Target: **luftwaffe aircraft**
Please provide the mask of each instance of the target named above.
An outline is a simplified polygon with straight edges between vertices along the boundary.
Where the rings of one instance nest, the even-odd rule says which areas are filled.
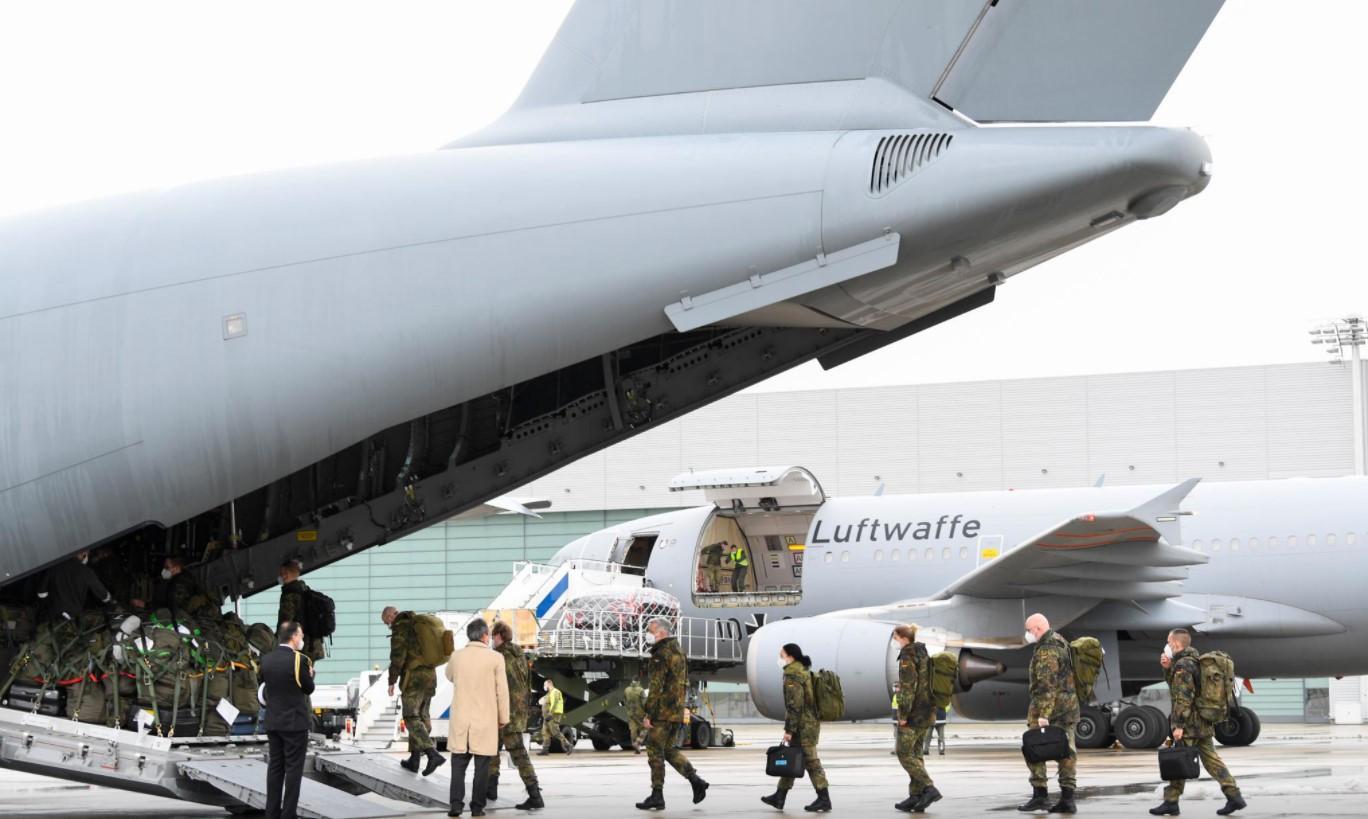
[[[575,5],[511,111],[484,130],[429,153],[201,182],[23,215],[0,222],[0,582],[12,583],[82,549],[107,544],[133,559],[156,552],[186,555],[209,587],[230,598],[266,589],[286,557],[319,567],[462,512],[578,458],[813,358],[833,367],[992,301],[996,289],[1023,271],[1135,221],[1159,216],[1207,187],[1212,166],[1205,142],[1191,131],[1138,124],[1150,118],[1218,11],[1221,0],[657,0],[583,0]]]

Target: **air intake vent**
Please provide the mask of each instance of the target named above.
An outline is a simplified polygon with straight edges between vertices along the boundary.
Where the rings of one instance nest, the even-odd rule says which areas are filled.
[[[902,181],[933,161],[948,149],[953,139],[952,135],[944,133],[921,133],[890,136],[881,139],[875,151],[871,170],[870,193],[877,196],[882,195]]]

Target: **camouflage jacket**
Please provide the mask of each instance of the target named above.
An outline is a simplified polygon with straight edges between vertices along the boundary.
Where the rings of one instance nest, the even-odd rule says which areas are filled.
[[[170,609],[174,615],[187,614],[192,615],[217,609],[212,602],[196,577],[187,570],[183,570],[178,574],[159,584],[154,593],[153,608],[163,608]]]
[[[506,729],[522,732],[526,729],[529,710],[530,675],[526,659],[520,646],[511,642],[505,642],[496,649],[504,657],[510,708],[509,719]]]
[[[800,662],[792,661],[783,670],[783,689],[785,708],[784,732],[794,735],[795,742],[805,737],[809,742],[815,740],[820,729],[820,721],[816,706],[811,672]]]
[[[1212,727],[1200,719],[1195,706],[1200,678],[1199,653],[1190,646],[1174,656],[1166,672],[1171,701],[1170,729],[1182,729],[1186,738],[1201,738],[1212,735]]]
[[[934,711],[931,705],[930,675],[931,671],[929,656],[924,643],[914,642],[901,649],[898,659],[899,677],[899,691],[897,697],[897,714],[900,722],[906,722],[908,727],[921,728],[934,723]]]
[[[398,613],[391,627],[390,665],[388,671],[388,683],[393,685],[401,681],[407,671],[421,663],[421,655],[415,625],[415,614],[412,610]]]
[[[634,680],[624,692],[624,703],[630,719],[637,720],[641,719],[644,715],[644,691],[639,682]]]
[[[1076,721],[1079,717],[1079,703],[1076,693],[1069,645],[1065,639],[1053,630],[1048,630],[1036,644],[1029,668],[1029,684],[1030,704],[1027,723],[1032,724],[1042,717],[1057,725]]]
[[[306,597],[309,588],[301,578],[282,586],[278,609],[278,623],[289,621],[297,622],[303,625],[305,613]],[[323,659],[325,655],[324,639],[308,634],[306,629],[304,654],[314,661]]]
[[[654,723],[683,723],[688,684],[687,661],[675,637],[667,637],[653,645],[647,668],[649,694],[645,702],[645,715]]]

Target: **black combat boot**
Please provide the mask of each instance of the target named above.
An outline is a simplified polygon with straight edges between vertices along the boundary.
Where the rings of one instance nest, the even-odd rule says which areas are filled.
[[[692,800],[694,804],[701,803],[706,797],[706,793],[710,783],[704,781],[696,772],[687,778],[692,788],[693,796]]]
[[[1062,789],[1059,801],[1049,808],[1049,813],[1057,813],[1072,814],[1076,813],[1076,806],[1074,796],[1074,790],[1070,789]]]
[[[810,812],[829,812],[832,808],[832,804],[829,797],[829,792],[826,787],[817,791],[817,797],[814,802],[804,807],[804,810]]]
[[[544,756],[549,755],[549,743],[543,744],[538,752],[538,756]]]
[[[533,787],[528,789],[528,799],[514,806],[516,810],[532,810],[541,809],[545,807],[540,791],[538,787]]]
[[[912,812],[921,813],[925,811],[930,805],[942,798],[942,794],[933,786],[929,786],[921,795],[919,799],[912,808]]]
[[[1163,816],[1175,816],[1180,815],[1180,811],[1179,802],[1166,800],[1159,805],[1149,810],[1150,815]]]
[[[925,793],[926,789],[915,794],[911,795],[906,799],[894,805],[895,810],[907,812],[911,812],[916,804],[918,804]]]
[[[761,797],[762,802],[778,810],[783,810],[786,800],[787,790],[781,789],[777,789],[775,793],[771,795]]]
[[[419,772],[419,761],[422,756],[422,751],[411,751],[408,759],[400,762],[400,766],[405,769],[415,773]]]
[[[422,776],[428,776],[448,760],[434,748],[430,748],[425,751],[427,758],[427,763],[422,772]]]
[[[1043,787],[1035,787],[1033,790],[1033,796],[1029,801],[1018,806],[1017,810],[1023,812],[1032,812],[1049,810],[1050,805],[1048,799],[1048,790]]]
[[[641,810],[662,810],[666,807],[661,788],[653,788],[650,795],[646,800],[636,803],[635,807]]]
[[[1247,804],[1240,793],[1238,789],[1226,794],[1227,798],[1227,802],[1225,806],[1217,810],[1216,813],[1223,816],[1231,814],[1246,807]]]
[[[492,775],[488,778],[488,782],[486,794],[486,801],[496,801],[498,798],[498,775]]]

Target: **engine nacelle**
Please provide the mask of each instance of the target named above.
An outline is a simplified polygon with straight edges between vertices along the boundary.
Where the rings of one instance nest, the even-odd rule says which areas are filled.
[[[1029,693],[1026,685],[1021,683],[988,681],[967,692],[956,693],[953,699],[953,708],[956,714],[975,721],[1020,720],[1025,721],[1029,705]]]
[[[830,669],[840,675],[845,702],[844,719],[855,720],[889,716],[893,687],[898,678],[897,657],[899,649],[892,639],[893,623],[875,621],[818,617],[782,621],[766,625],[751,637],[747,653],[747,678],[752,698],[761,714],[771,719],[783,720],[782,671],[777,664],[779,650],[786,643],[796,643],[812,659],[814,668]],[[955,687],[957,692],[969,691],[977,682],[1002,674],[1005,669],[1001,663],[978,656],[967,650],[957,650],[959,672]],[[932,654],[942,650],[943,644],[929,634],[925,640]]]

